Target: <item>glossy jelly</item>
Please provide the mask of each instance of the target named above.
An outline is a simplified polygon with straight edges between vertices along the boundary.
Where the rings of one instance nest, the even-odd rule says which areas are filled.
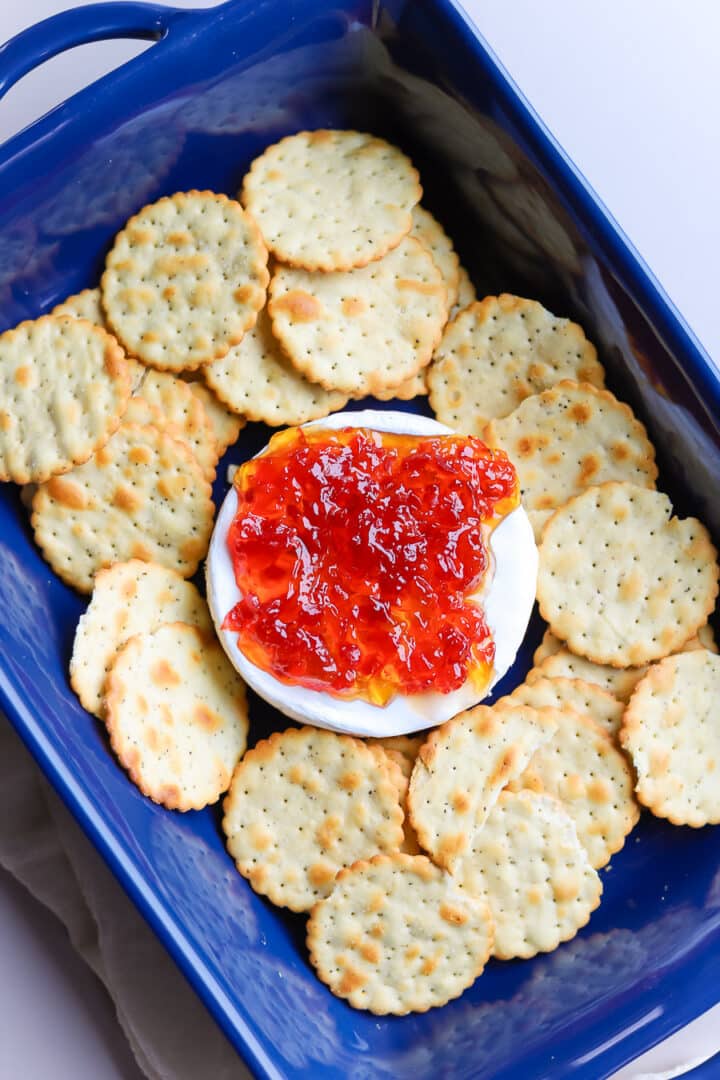
[[[274,437],[266,453],[245,464],[234,478],[239,504],[227,540],[242,598],[228,614],[223,627],[237,631],[238,644],[248,659],[284,682],[342,695],[363,697],[375,704],[384,704],[397,693],[452,692],[470,677],[481,690],[488,684],[496,650],[477,594],[491,568],[487,532],[520,503],[515,470],[503,452],[490,450],[478,438],[459,436],[422,437],[350,428],[335,431],[295,428]]]

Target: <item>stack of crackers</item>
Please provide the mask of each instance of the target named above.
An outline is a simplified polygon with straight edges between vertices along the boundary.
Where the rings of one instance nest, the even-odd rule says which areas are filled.
[[[603,891],[598,872],[619,849],[639,818],[640,804],[677,824],[720,822],[720,795],[714,779],[720,744],[711,709],[720,687],[720,661],[708,621],[718,592],[717,554],[701,522],[674,518],[668,497],[656,489],[655,453],[641,422],[604,387],[604,370],[581,328],[530,300],[504,294],[479,300],[440,224],[422,206],[418,173],[403,152],[370,134],[325,130],[291,136],[268,148],[251,166],[237,201],[209,192],[182,192],[141,209],[114,240],[100,284],[0,337],[0,363],[5,389],[0,410],[0,478],[23,484],[38,545],[61,579],[93,597],[76,630],[70,680],[84,707],[103,721],[117,757],[144,795],[173,810],[200,809],[225,797],[222,826],[232,858],[255,890],[290,911],[309,913],[307,940],[312,964],[334,993],[377,1014],[423,1011],[456,997],[478,977],[489,958],[524,958],[556,948],[587,922]],[[427,392],[439,421],[505,450],[515,465],[540,552],[538,602],[548,628],[525,682],[491,707],[480,705],[426,735],[362,740],[309,727],[278,732],[249,750],[246,690],[217,642],[205,601],[190,581],[206,551],[214,515],[210,486],[220,457],[250,419],[273,425],[304,423],[364,396],[407,399]]]
[[[442,226],[418,203],[422,192],[417,172],[404,154],[381,139],[357,132],[319,131],[285,138],[256,159],[245,179],[240,202],[205,190],[178,193],[142,208],[118,234],[108,254],[100,286],[68,298],[49,314],[0,336],[0,359],[9,390],[0,413],[0,478],[21,484],[39,547],[60,578],[80,591],[90,593],[97,570],[129,558],[153,561],[192,577],[206,552],[214,515],[210,488],[220,456],[236,440],[247,419],[273,425],[300,424],[343,408],[350,398],[408,399],[426,392],[424,373],[452,312],[472,302],[475,293]]]

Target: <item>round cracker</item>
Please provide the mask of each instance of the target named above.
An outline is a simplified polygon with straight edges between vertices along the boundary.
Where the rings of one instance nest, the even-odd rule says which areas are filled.
[[[639,809],[633,795],[634,778],[627,759],[606,732],[588,716],[582,716],[566,707],[557,711],[558,726],[553,738],[537,749],[525,771],[510,783],[510,789],[516,791],[524,788],[554,796],[561,801],[575,825],[579,841],[587,851],[591,865],[597,869],[607,864],[613,854],[620,850],[639,817]]]
[[[210,485],[186,445],[151,427],[122,424],[111,440],[88,461],[63,477],[56,477],[38,487],[33,500],[32,524],[36,541],[48,562],[63,581],[83,592],[91,592],[95,572],[114,563],[135,558],[176,569],[183,577],[192,577],[207,550],[214,514]]]
[[[654,488],[657,475],[654,449],[647,437],[645,428],[635,417],[631,409],[606,390],[600,390],[589,384],[564,380],[550,389],[527,398],[509,416],[491,421],[483,435],[489,446],[503,449],[516,467],[524,506],[530,515],[538,543],[544,525],[552,510],[587,487],[612,480],[627,481],[642,487]]]
[[[44,482],[88,460],[97,449],[105,444],[118,426],[131,392],[130,371],[123,351],[113,337],[86,321],[68,317],[44,316],[34,321],[27,321],[0,336],[0,480],[13,481],[19,484]]]
[[[600,903],[602,884],[578,838],[572,821],[559,801],[547,795],[526,791],[516,793],[502,791],[483,828],[474,834],[470,851],[460,864],[458,878],[463,890],[484,900],[489,906],[495,926],[493,954],[500,959],[529,958],[541,952],[549,952],[570,939],[587,923],[592,912]]]
[[[410,235],[419,241],[430,253],[443,278],[447,293],[448,308],[452,308],[457,301],[460,276],[460,263],[451,240],[441,225],[429,211],[417,204],[412,211],[412,227]]]
[[[204,367],[203,374],[208,384],[223,403],[254,421],[260,421],[272,426],[301,424],[343,408],[347,402],[347,395],[334,391],[327,391],[315,383],[310,382],[291,364],[274,335],[267,311],[262,311],[253,329],[247,333],[241,343],[230,350],[225,357]]]
[[[70,295],[50,312],[54,316],[67,316],[84,319],[103,329],[107,332],[111,332],[101,305],[100,288],[88,288],[77,294]],[[145,375],[146,369],[145,365],[133,357],[126,355],[126,361],[129,367],[133,392],[137,388]]]
[[[228,408],[206,384],[199,375],[184,375],[184,380],[191,392],[201,402],[211,426],[217,450],[218,456],[222,456],[229,447],[235,443],[246,423],[246,418]],[[207,364],[203,370],[207,370]]]
[[[422,856],[398,855],[379,855],[340,871],[332,894],[315,905],[308,922],[307,939],[310,958],[321,980],[338,996],[347,999],[353,1007],[382,1015],[427,1011],[459,996],[481,973],[492,949],[493,929],[487,905],[459,889],[451,877]]]
[[[534,667],[526,677],[526,682],[531,683],[540,678],[559,678],[579,679],[602,688],[623,703],[627,703],[637,683],[647,673],[648,665],[626,668],[618,668],[596,664],[585,658],[572,653],[548,628],[533,658]],[[709,623],[701,627],[693,637],[682,645],[678,653],[703,648],[718,652],[713,630]]]
[[[345,273],[315,273],[278,265],[271,283],[269,309],[273,331],[294,365],[304,376],[329,390],[338,390],[350,395],[373,394],[396,387],[419,372],[427,364],[440,338],[447,315],[447,298],[441,274],[430,255],[420,243],[409,236],[379,262]]]
[[[195,586],[167,567],[137,560],[129,560],[109,567],[96,573],[91,602],[77,624],[70,664],[70,682],[84,708],[98,717],[102,715],[105,679],[119,650],[129,638],[144,631],[156,629],[162,623],[181,622],[196,626],[205,636],[213,637],[212,622],[205,602]]]
[[[245,687],[217,640],[206,637],[196,627],[175,621],[135,635],[119,650],[106,679],[105,720],[112,748],[138,788],[155,802],[180,811],[199,809],[218,800],[230,783],[234,768],[246,749],[248,726]]]
[[[192,370],[226,353],[253,326],[264,301],[268,282],[267,253],[256,224],[238,202],[213,192],[190,191],[163,198],[139,211],[118,235],[108,256],[101,282],[102,305],[110,327],[127,350],[147,364],[163,370]]]
[[[518,686],[506,699],[510,702],[518,702],[536,707],[569,708],[583,716],[588,716],[604,731],[612,737],[616,736],[619,730],[625,706],[620,700],[596,684],[579,679],[560,677],[553,678],[537,677]]]
[[[338,870],[376,852],[398,851],[403,839],[403,814],[400,804],[401,794],[389,771],[370,748],[357,739],[306,726],[275,733],[257,744],[238,766],[224,805],[223,831],[239,872],[249,880],[253,888],[277,904],[295,911],[306,911],[331,892]]]
[[[482,705],[460,714],[433,731],[420,748],[412,773],[408,795],[408,813],[422,847],[431,854],[435,862],[453,872],[460,857],[469,850],[473,833],[482,826],[501,789],[514,777],[522,773],[539,745],[552,737],[557,725],[556,710],[504,703],[490,707]]]
[[[705,527],[697,519],[672,517],[672,505],[667,495],[622,482],[612,481],[582,492],[556,511],[546,526],[539,549],[538,598],[541,613],[557,636],[566,641],[571,650],[601,664],[619,667],[637,666],[676,651],[707,621],[718,592],[717,554]]]
[[[397,246],[412,226],[411,210],[423,194],[418,174],[409,159],[395,147],[374,136],[354,131],[321,130],[288,136],[256,158],[243,181],[242,202],[255,217],[270,250],[280,261],[310,270],[337,271],[363,266],[380,258]]]
[[[654,665],[636,687],[626,711],[620,735],[621,742],[631,757],[637,773],[636,793],[639,801],[657,816],[666,818],[676,825],[701,826],[720,823],[720,787],[717,780],[717,764],[720,759],[720,730],[717,723],[717,703],[720,698],[720,657],[706,650],[695,650],[669,657]]]
[[[201,401],[184,381],[169,372],[148,370],[139,390],[139,395],[152,406],[156,407],[162,415],[162,429],[172,436],[185,442],[202,468],[208,480],[213,481],[219,456],[219,449],[215,439],[212,425]]]
[[[605,374],[594,349],[579,325],[550,313],[537,302],[507,294],[487,297],[465,309],[446,328],[428,372],[430,403],[439,420],[457,431],[480,435],[490,420],[508,415],[528,396],[539,393],[565,379],[584,381],[602,388]]]

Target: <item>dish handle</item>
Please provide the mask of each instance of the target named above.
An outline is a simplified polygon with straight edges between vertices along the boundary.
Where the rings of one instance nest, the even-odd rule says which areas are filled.
[[[80,45],[108,39],[129,38],[157,41],[167,35],[174,20],[187,17],[193,12],[159,4],[142,2],[136,0],[120,0],[120,2],[106,2],[70,9],[43,20],[23,30],[0,47],[0,99],[25,74],[57,54]]]

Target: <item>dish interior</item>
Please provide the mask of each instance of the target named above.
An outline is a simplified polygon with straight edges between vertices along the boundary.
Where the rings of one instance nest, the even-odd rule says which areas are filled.
[[[371,130],[398,143],[418,164],[425,187],[424,201],[449,231],[480,295],[504,291],[532,297],[583,325],[607,369],[609,387],[637,410],[658,450],[660,481],[680,513],[695,512],[720,536],[720,505],[714,497],[720,469],[717,392],[701,354],[549,146],[458,13],[438,2],[343,5],[271,0],[256,10],[238,2],[176,22],[165,42],[56,111],[0,151],[0,317],[3,329],[49,310],[68,294],[96,284],[109,242],[131,213],[162,194],[195,187],[235,194],[250,161],[270,142],[303,128],[348,127]],[[305,958],[304,919],[281,912],[255,895],[222,846],[218,809],[180,815],[161,809],[139,795],[111,756],[100,724],[82,710],[68,686],[67,671],[75,624],[85,603],[54,576],[37,551],[15,487],[0,490],[0,686],[10,718],[239,1049],[259,1073],[272,1076],[452,1078],[563,1075],[602,1077],[713,1002],[713,972],[720,947],[720,831],[679,829],[646,816],[603,875],[605,898],[586,929],[554,953],[528,962],[491,963],[483,977],[456,1002],[424,1015],[390,1020],[353,1012],[315,979]],[[268,441],[269,428],[251,423],[220,465],[213,495],[219,506],[227,490],[226,466],[248,459]],[[502,695],[523,679],[543,630],[536,617],[516,663],[495,692]],[[281,715],[251,696],[251,742],[286,724]],[[425,398],[410,403],[363,401],[351,407],[408,409],[431,415]]]

